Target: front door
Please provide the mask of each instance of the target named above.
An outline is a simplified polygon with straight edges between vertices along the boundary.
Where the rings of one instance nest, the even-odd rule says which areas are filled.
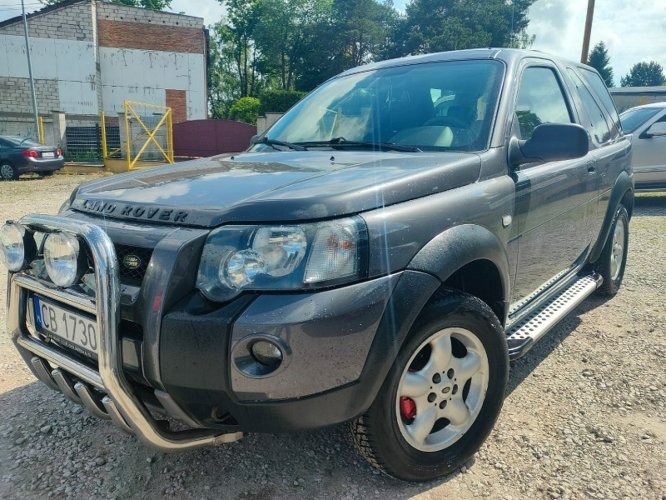
[[[516,186],[516,210],[514,218],[514,234],[518,239],[518,263],[513,298],[514,304],[523,301],[545,285],[564,275],[583,258],[590,243],[588,226],[589,214],[589,202],[594,199],[598,185],[595,161],[593,155],[589,154],[582,158],[521,166],[514,174]],[[537,125],[544,123],[574,123],[574,111],[563,89],[562,79],[555,66],[540,64],[524,68],[514,116],[513,135],[521,139],[528,139]]]
[[[652,187],[663,186],[666,182],[666,136],[656,136],[650,137],[644,133],[653,124],[659,122],[666,122],[666,109],[635,132],[636,137],[633,142],[633,152],[632,163],[634,170],[635,184],[639,187]]]

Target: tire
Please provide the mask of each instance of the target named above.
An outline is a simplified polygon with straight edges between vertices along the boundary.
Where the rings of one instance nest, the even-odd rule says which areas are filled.
[[[17,180],[19,177],[19,173],[17,168],[10,163],[6,161],[2,161],[0,164],[0,178],[3,180]]]
[[[620,204],[613,218],[609,235],[603,250],[598,260],[594,266],[596,272],[600,274],[603,279],[603,283],[597,290],[598,295],[606,297],[612,297],[617,293],[622,283],[625,270],[628,250],[629,230],[629,219],[627,211],[625,207]]]
[[[490,307],[477,298],[463,293],[445,292],[428,306],[416,322],[373,403],[366,413],[352,422],[352,437],[357,448],[370,464],[392,477],[407,481],[429,481],[451,473],[467,462],[487,438],[499,415],[503,402],[509,367],[506,339],[502,326]],[[479,370],[473,373],[473,367],[477,361]],[[427,395],[414,395],[424,389]],[[466,369],[471,375],[464,375]]]

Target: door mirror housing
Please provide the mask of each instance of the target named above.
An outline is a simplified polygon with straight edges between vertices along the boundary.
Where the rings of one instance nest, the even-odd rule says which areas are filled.
[[[252,146],[256,144],[261,136],[260,134],[256,134],[252,136],[250,140],[250,146]]]
[[[585,156],[589,151],[589,136],[585,128],[577,124],[565,124],[547,123],[536,126],[529,140],[520,140],[513,138],[510,143],[509,154],[511,164],[515,167],[528,163],[538,163],[579,158]]]
[[[666,122],[655,122],[644,132],[643,136],[648,138],[653,137],[657,137],[666,136]]]

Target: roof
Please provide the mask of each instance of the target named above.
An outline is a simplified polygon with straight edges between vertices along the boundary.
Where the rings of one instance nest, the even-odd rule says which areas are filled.
[[[666,86],[647,86],[645,87],[624,87],[610,88],[609,91],[612,95],[666,95]]]
[[[649,103],[644,105],[636,106],[633,107],[628,109],[657,108],[666,108],[666,102],[652,102],[654,103]]]
[[[59,3],[46,6],[38,10],[25,15],[28,19],[38,15],[40,15],[66,7],[79,3],[83,2],[87,2],[91,0],[65,0]],[[19,15],[0,22],[0,28],[6,26],[14,24],[22,21],[22,15]]]
[[[338,76],[347,75],[360,72],[407,64],[475,59],[495,59],[507,61],[513,61],[521,59],[524,57],[539,57],[560,62],[567,62],[579,67],[584,66],[577,62],[565,60],[542,51],[523,49],[501,48],[477,48],[434,53],[410,56],[382,61],[368,64],[347,70]]]
[[[58,3],[46,6],[38,10],[25,15],[27,19],[45,14],[80,3],[89,3],[95,0],[63,0]],[[0,28],[14,24],[22,21],[22,15],[19,15],[0,22]],[[173,12],[163,11],[155,11],[164,14],[183,17],[191,17],[197,19],[201,19],[203,18]],[[147,10],[141,7],[136,7],[123,4],[119,4],[126,8],[134,9]],[[108,0],[96,0],[99,1],[110,1]]]

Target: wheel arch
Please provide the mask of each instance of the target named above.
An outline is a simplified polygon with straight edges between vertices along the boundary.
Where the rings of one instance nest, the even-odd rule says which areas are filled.
[[[590,254],[589,263],[595,263],[600,257],[610,232],[611,225],[616,211],[620,204],[626,208],[630,220],[632,216],[634,205],[634,186],[633,179],[627,172],[623,171],[618,177],[612,189],[607,209],[599,236]]]
[[[508,259],[505,247],[496,235],[486,228],[475,224],[464,224],[447,230],[435,237],[418,252],[409,264],[407,268],[431,274],[437,277],[441,282],[440,289],[453,289],[473,295],[487,303],[495,313],[502,324],[505,322],[510,295],[510,275]]]
[[[474,295],[487,304],[496,314],[500,324],[504,324],[508,310],[509,286],[509,266],[506,251],[499,239],[485,227],[471,224],[464,224],[444,231],[430,241],[415,255],[402,274],[392,293],[392,297],[381,319],[360,378],[366,381],[360,395],[363,401],[358,405],[366,410],[375,398],[390,368],[404,344],[408,339],[413,326],[424,310],[446,290],[460,291]]]

